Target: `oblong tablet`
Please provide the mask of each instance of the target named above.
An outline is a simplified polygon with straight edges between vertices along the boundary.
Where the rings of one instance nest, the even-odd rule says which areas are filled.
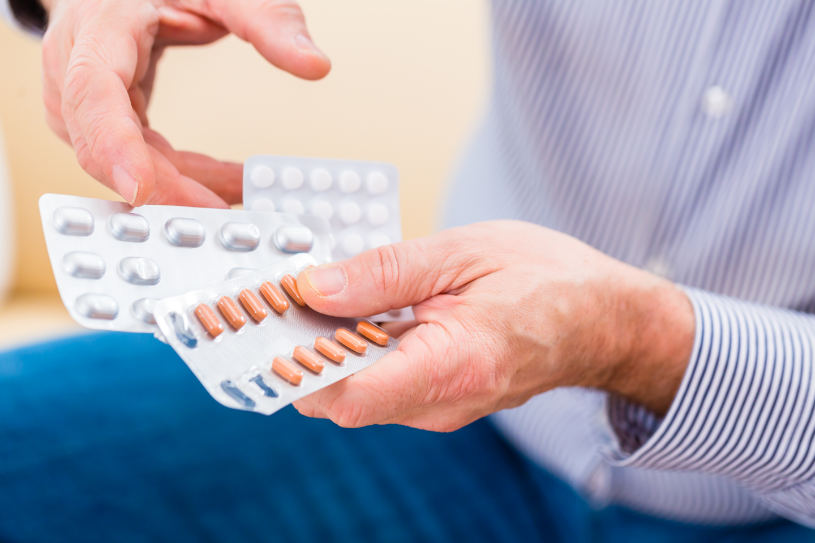
[[[273,359],[272,367],[272,371],[286,381],[295,386],[299,386],[303,378],[303,372],[294,363],[287,359],[279,356]]]
[[[258,296],[248,289],[244,289],[239,294],[238,299],[243,307],[255,322],[261,322],[269,315]]]
[[[336,364],[342,364],[345,358],[345,352],[340,345],[329,339],[324,337],[318,337],[315,339],[314,346],[315,350]]]
[[[220,335],[224,331],[224,327],[213,310],[206,304],[202,303],[195,308],[194,313],[196,317],[209,335],[214,338]]]
[[[323,359],[318,354],[303,346],[298,346],[294,349],[292,358],[311,371],[317,374],[321,373],[325,365]]]
[[[351,331],[345,328],[338,328],[335,333],[335,338],[337,341],[348,349],[356,353],[361,355],[365,353],[367,349],[367,343],[363,338]]]
[[[387,346],[389,339],[389,335],[385,330],[367,321],[360,321],[356,327],[356,332],[372,342],[382,346]]]
[[[282,315],[288,309],[290,305],[284,294],[280,290],[279,288],[272,283],[267,281],[260,286],[259,291],[263,297],[276,313]]]
[[[246,324],[246,317],[241,312],[236,302],[231,298],[227,296],[223,296],[217,302],[217,306],[222,315],[232,328],[237,331]]]
[[[300,306],[305,306],[305,302],[300,293],[296,283],[296,279],[290,274],[286,274],[281,280],[281,285],[286,292],[292,300]]]

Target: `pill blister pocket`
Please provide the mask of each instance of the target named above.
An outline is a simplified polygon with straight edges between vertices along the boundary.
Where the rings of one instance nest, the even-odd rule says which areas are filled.
[[[304,267],[318,263],[310,254],[299,254],[277,262],[270,268],[159,301],[156,305],[154,314],[163,335],[211,395],[221,404],[232,408],[270,414],[298,399],[361,370],[396,348],[397,342],[380,329],[365,321],[321,315],[298,303],[298,293],[284,279],[295,277]],[[285,310],[275,297],[268,298],[263,286],[272,286],[278,295],[285,292],[286,299]]]
[[[317,264],[329,261],[332,243],[328,224],[316,216],[227,209],[214,209],[150,205],[134,208],[124,203],[65,195],[47,194],[40,197],[40,210],[49,256],[61,297],[71,316],[81,324],[89,328],[136,332],[152,332],[156,330],[153,309],[159,299],[216,283],[260,269],[298,253],[308,253]]]

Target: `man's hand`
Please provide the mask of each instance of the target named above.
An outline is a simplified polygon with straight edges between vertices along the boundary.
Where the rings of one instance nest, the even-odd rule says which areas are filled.
[[[671,283],[607,257],[571,237],[529,223],[504,221],[481,223],[369,251],[347,261],[304,270],[298,278],[299,290],[311,308],[324,313],[342,316],[370,315],[413,304],[417,323],[402,336],[398,349],[368,368],[296,402],[295,407],[305,415],[331,419],[339,425],[353,427],[373,424],[396,423],[439,431],[451,431],[492,412],[522,404],[534,395],[561,386],[595,387],[621,394],[661,414],[667,410],[680,382],[690,356],[694,332],[694,314],[688,298]]]
[[[63,139],[72,145],[83,168],[134,205],[153,203],[222,207],[241,200],[241,167],[237,164],[221,162],[200,154],[174,150],[162,136],[149,128],[146,112],[156,71],[156,63],[167,45],[210,43],[231,32],[251,43],[272,64],[301,78],[318,79],[329,73],[330,61],[311,42],[299,5],[292,0],[46,0],[50,23],[43,42],[44,99],[48,124]]]

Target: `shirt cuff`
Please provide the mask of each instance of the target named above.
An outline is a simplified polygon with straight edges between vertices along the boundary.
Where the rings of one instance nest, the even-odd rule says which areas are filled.
[[[734,478],[753,488],[772,491],[810,480],[815,476],[815,380],[813,346],[815,335],[815,317],[808,315],[743,302],[693,289],[685,288],[694,308],[696,327],[692,356],[677,394],[664,419],[660,419],[642,407],[610,394],[607,403],[607,415],[615,437],[605,452],[612,464],[653,469],[697,471]]]

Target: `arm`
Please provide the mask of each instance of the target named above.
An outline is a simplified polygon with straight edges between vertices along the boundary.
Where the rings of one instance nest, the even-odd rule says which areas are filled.
[[[561,386],[593,387],[610,392],[609,414],[620,435],[620,446],[612,453],[616,462],[655,468],[706,472],[736,479],[773,505],[779,513],[802,522],[815,523],[815,487],[810,443],[815,427],[812,417],[815,317],[745,304],[697,291],[684,290],[660,278],[614,260],[565,235],[527,223],[491,221],[367,252],[351,260],[303,271],[297,285],[309,305],[322,312],[340,315],[368,315],[412,304],[418,323],[403,336],[398,349],[367,369],[294,404],[304,414],[331,419],[344,426],[396,423],[439,431],[451,431],[489,413],[522,404],[533,395]]]
[[[56,134],[73,147],[81,166],[90,174],[117,192],[134,206],[148,203],[223,207],[241,200],[241,168],[239,164],[218,161],[198,153],[179,151],[149,125],[147,111],[159,58],[166,47],[176,45],[199,45],[209,43],[231,33],[253,44],[259,53],[275,66],[305,79],[320,79],[330,70],[330,60],[311,42],[300,6],[292,0],[119,0],[44,0],[48,15],[48,27],[43,39],[43,96],[48,124]],[[24,4],[24,0],[12,0],[11,6]]]
[[[638,405],[618,395],[609,396],[608,409],[609,419],[619,441],[608,455],[619,465],[668,470],[696,471],[727,477],[740,482],[780,514],[815,526],[815,419],[815,316],[746,303],[724,297],[689,289],[688,294],[694,305],[696,328],[693,353],[677,394],[665,418],[660,420]]]

